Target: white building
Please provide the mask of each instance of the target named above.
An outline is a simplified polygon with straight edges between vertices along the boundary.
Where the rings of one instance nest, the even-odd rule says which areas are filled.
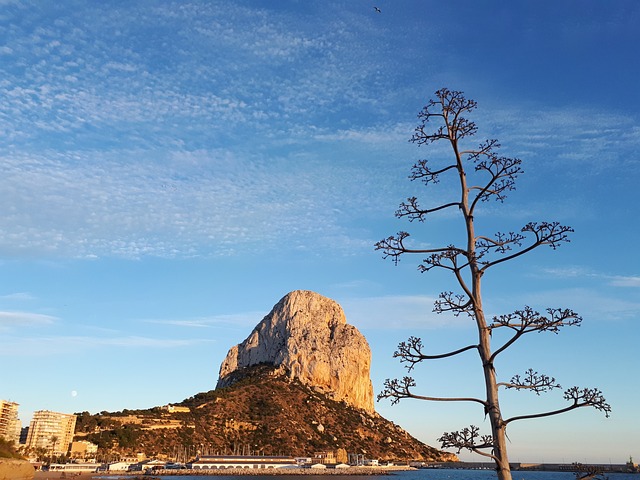
[[[95,463],[69,463],[65,464],[51,464],[49,467],[49,471],[55,471],[70,472],[78,474],[83,473],[92,473],[98,471],[99,465]]]
[[[161,407],[159,407],[163,410],[165,410],[170,413],[187,413],[191,412],[189,407],[174,405],[166,405]]]
[[[136,464],[128,461],[119,461],[117,462],[112,462],[107,465],[106,470],[111,472],[115,471],[119,471],[121,472],[131,470],[131,466]]]
[[[46,410],[34,412],[30,425],[27,437],[26,447],[33,450],[43,448],[55,455],[65,455],[69,449],[72,442],[76,423],[76,415],[60,413]]]
[[[4,400],[0,400],[0,437],[8,441],[18,445],[20,437],[21,423],[18,417],[18,408],[19,404],[14,402]]]

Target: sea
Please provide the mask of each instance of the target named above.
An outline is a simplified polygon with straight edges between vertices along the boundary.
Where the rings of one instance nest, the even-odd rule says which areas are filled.
[[[409,471],[399,471],[380,476],[372,475],[330,475],[325,476],[295,475],[288,475],[280,476],[276,475],[226,476],[205,476],[201,475],[195,476],[153,476],[164,480],[202,480],[208,478],[219,480],[246,480],[260,478],[264,480],[306,480],[322,478],[329,480],[489,480],[496,479],[497,475],[494,471],[488,470],[429,469],[421,469]],[[575,474],[570,472],[524,471],[512,471],[512,480],[576,480]],[[604,478],[611,480],[640,480],[640,475],[625,473],[606,473]],[[106,479],[116,477],[100,477]]]

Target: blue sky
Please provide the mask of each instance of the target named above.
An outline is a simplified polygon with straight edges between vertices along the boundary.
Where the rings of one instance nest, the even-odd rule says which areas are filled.
[[[427,204],[447,197],[447,184],[428,192],[406,178],[416,159],[447,154],[440,146],[418,148],[408,142],[423,104],[441,87],[461,90],[480,104],[474,118],[480,129],[477,139],[499,138],[503,154],[522,158],[525,173],[505,205],[486,205],[476,220],[488,231],[518,229],[529,221],[556,220],[576,228],[571,242],[555,252],[545,248],[488,274],[484,284],[485,305],[492,316],[526,305],[571,307],[584,316],[583,326],[556,335],[534,335],[517,343],[497,367],[504,380],[529,368],[554,376],[564,386],[600,387],[613,409],[611,419],[587,408],[554,418],[511,424],[512,461],[622,462],[640,455],[640,430],[637,344],[640,337],[640,263],[637,251],[637,184],[640,177],[640,95],[637,85],[640,68],[640,5],[636,1],[440,2],[428,0],[274,1],[4,2],[0,2],[0,352],[2,368],[0,398],[17,401],[25,425],[35,409],[75,412],[146,408],[180,400],[215,387],[218,369],[229,347],[243,339],[281,297],[295,289],[312,289],[341,303],[350,322],[366,336],[372,348],[372,382],[379,393],[385,378],[403,376],[406,371],[391,357],[398,343],[415,334],[437,353],[474,341],[472,324],[431,313],[433,298],[453,285],[446,275],[417,273],[420,258],[405,258],[398,267],[380,257],[373,243],[400,230],[409,230],[420,243],[436,245],[456,241],[456,219],[445,215],[416,226],[393,217],[399,203],[415,193]],[[405,401],[396,407],[383,400],[376,410],[434,447],[440,434],[472,424],[489,428],[476,406]],[[477,360],[472,356],[423,365],[415,373],[421,393],[439,395],[474,394],[482,389]],[[508,416],[565,406],[560,394],[505,393],[501,406]]]

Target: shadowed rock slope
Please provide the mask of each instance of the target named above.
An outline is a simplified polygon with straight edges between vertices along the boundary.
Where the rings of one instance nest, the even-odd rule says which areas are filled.
[[[140,411],[126,411],[114,414],[80,415],[76,431],[78,438],[85,438],[99,445],[103,454],[110,451],[118,454],[143,452],[148,456],[186,454],[193,455],[198,451],[211,454],[248,454],[310,456],[315,452],[341,449],[345,452],[385,460],[456,460],[455,455],[437,450],[420,442],[398,426],[375,413],[353,407],[344,401],[337,401],[272,366],[258,365],[235,372],[238,377],[231,386],[196,395],[176,405],[189,407],[189,412],[170,413],[159,408]]]

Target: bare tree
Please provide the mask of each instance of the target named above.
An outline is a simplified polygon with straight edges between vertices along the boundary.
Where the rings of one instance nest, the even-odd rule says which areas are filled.
[[[545,245],[555,249],[565,242],[573,229],[556,222],[530,222],[518,231],[500,232],[488,236],[476,230],[475,220],[480,203],[492,200],[504,201],[508,193],[514,190],[516,178],[522,173],[521,160],[498,155],[498,140],[487,140],[474,149],[466,150],[462,142],[477,133],[476,124],[467,117],[477,106],[475,101],[465,98],[462,92],[441,89],[418,115],[420,122],[410,141],[425,146],[442,140],[451,147],[451,160],[434,166],[427,160],[419,160],[413,167],[409,178],[430,187],[446,176],[457,184],[458,197],[436,206],[422,207],[416,197],[409,198],[399,206],[395,216],[423,223],[431,214],[447,210],[457,211],[464,226],[465,237],[461,244],[429,248],[412,247],[408,233],[404,231],[378,242],[375,247],[397,264],[403,254],[415,254],[424,256],[418,271],[427,272],[433,269],[444,269],[452,274],[460,290],[442,292],[434,306],[434,312],[468,316],[477,326],[478,344],[466,345],[452,352],[433,354],[426,351],[420,338],[412,337],[400,344],[394,355],[410,372],[422,361],[451,357],[469,351],[476,351],[484,373],[485,395],[477,398],[453,398],[419,395],[414,390],[416,383],[409,375],[401,379],[386,380],[378,399],[389,398],[394,404],[405,398],[439,401],[470,402],[478,404],[490,421],[491,434],[481,434],[479,428],[473,425],[458,431],[444,433],[439,440],[444,448],[465,449],[493,459],[500,480],[511,479],[506,440],[506,428],[511,422],[560,414],[580,407],[591,406],[609,416],[610,408],[599,389],[572,387],[564,391],[564,397],[570,405],[552,411],[504,418],[499,404],[499,387],[539,393],[561,388],[554,378],[531,369],[504,382],[498,380],[495,367],[497,357],[524,335],[533,332],[558,332],[562,327],[579,325],[583,319],[569,308],[549,308],[542,314],[529,306],[488,320],[485,315],[480,284],[488,270]],[[499,329],[508,333],[498,345],[492,345],[492,333]]]

